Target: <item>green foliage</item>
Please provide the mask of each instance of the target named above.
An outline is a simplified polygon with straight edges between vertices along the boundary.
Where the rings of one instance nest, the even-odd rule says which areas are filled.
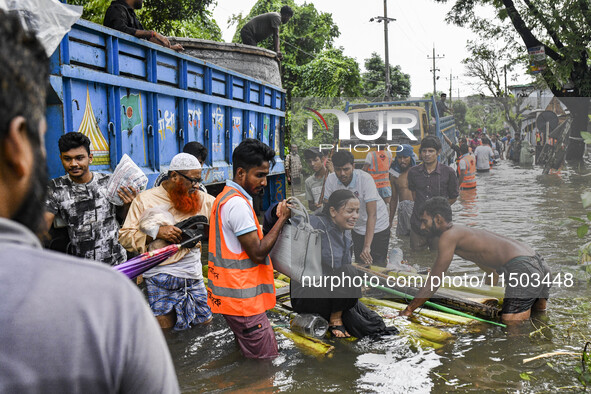
[[[371,57],[365,60],[365,67],[366,71],[362,75],[362,94],[364,97],[379,98],[380,100],[384,97],[385,89],[385,64],[380,55],[374,52]],[[398,99],[406,99],[410,94],[411,83],[409,75],[402,72],[399,65],[394,66],[390,64],[390,74],[391,96]]]
[[[454,100],[452,105],[453,113],[457,129],[463,134],[467,134],[469,132],[468,128],[468,124],[466,120],[467,110],[467,105],[462,101],[458,100]]]
[[[520,373],[520,378],[524,380],[529,381],[535,378],[532,376],[533,372],[532,371],[528,371],[526,372]]]
[[[478,95],[474,95],[465,99],[465,104],[467,108],[466,113],[464,126],[466,127],[466,133],[474,132],[478,128],[486,128],[488,134],[500,132],[504,126],[504,115],[503,108],[498,101],[491,98]],[[468,131],[468,124],[472,128]]]
[[[568,107],[574,119],[570,137],[579,137],[580,130],[587,130],[589,105],[579,105],[578,100],[569,100],[570,97],[591,97],[591,67],[589,45],[591,38],[591,5],[588,0],[453,0],[454,4],[447,16],[447,21],[462,26],[469,27],[483,38],[495,42],[502,42],[512,60],[521,62],[523,66],[528,66],[527,48],[544,46],[547,64],[547,68],[535,76],[538,80],[545,83],[553,93],[557,97]],[[581,160],[584,149],[579,149],[581,143],[571,143],[567,149],[567,160]],[[496,11],[497,19],[480,15],[481,6],[491,7]],[[448,2],[448,0],[435,0],[439,2]]]
[[[342,55],[343,48],[326,50],[313,60],[297,68],[296,72],[299,82],[292,90],[292,97],[354,97],[360,95],[360,71],[357,62],[352,58]]]
[[[142,9],[137,11],[136,13],[142,24],[147,30],[154,30],[166,36],[189,37],[221,41],[221,31],[207,7],[213,4],[213,0],[145,0]],[[84,7],[82,18],[101,25],[106,11],[112,0],[68,0],[68,4],[80,5]]]
[[[587,342],[584,347],[581,359],[581,365],[575,367],[575,371],[579,374],[578,379],[583,385],[585,387],[591,385],[591,355],[588,350],[591,344],[591,342]]]
[[[524,112],[530,108],[524,104],[526,98],[520,97],[514,97],[504,91],[504,87],[505,73],[509,72],[514,69],[518,59],[512,58],[506,48],[495,48],[495,44],[485,39],[484,41],[478,42],[468,41],[467,49],[470,51],[470,56],[461,62],[466,66],[466,76],[473,78],[476,82],[472,84],[480,90],[481,94],[494,97],[496,105],[502,108],[504,119],[515,131],[520,131]]]

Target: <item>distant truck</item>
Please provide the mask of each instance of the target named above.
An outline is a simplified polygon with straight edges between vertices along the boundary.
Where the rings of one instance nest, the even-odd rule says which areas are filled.
[[[75,130],[90,137],[93,156],[92,171],[112,172],[125,153],[148,175],[150,186],[160,172],[166,171],[173,156],[180,152],[187,142],[197,141],[206,146],[209,152],[202,176],[209,192],[215,195],[232,176],[232,151],[244,138],[257,138],[274,149],[277,163],[271,170],[262,203],[263,210],[274,202],[285,198],[284,150],[285,92],[280,86],[171,50],[114,30],[80,19],[73,26],[51,58],[50,83],[52,87],[47,111],[48,131],[45,138],[49,173],[52,178],[63,175],[64,171],[59,157],[57,142],[61,135]],[[228,57],[235,57],[239,49],[237,44],[231,44],[232,52]],[[225,56],[222,50],[217,56]]]
[[[388,140],[384,136],[374,141],[365,141],[357,138],[351,129],[351,140],[339,141],[339,147],[357,146],[357,149],[351,150],[355,158],[356,167],[362,167],[368,152],[379,149],[383,150],[390,144],[390,151],[395,151],[396,147],[392,145],[408,144],[412,145],[415,153],[419,158],[419,147],[422,139],[427,135],[435,135],[442,141],[442,150],[439,161],[448,165],[453,159],[453,151],[443,138],[444,133],[452,142],[457,143],[455,121],[453,116],[439,117],[436,107],[434,98],[386,102],[353,104],[348,102],[344,110],[350,118],[353,128],[355,116],[359,132],[365,135],[376,134],[380,113],[382,113],[383,131],[387,130],[388,116],[392,124],[408,124],[407,130],[417,139],[413,141],[402,129],[395,129],[392,133],[392,139]],[[433,110],[434,118],[429,118],[430,106]]]

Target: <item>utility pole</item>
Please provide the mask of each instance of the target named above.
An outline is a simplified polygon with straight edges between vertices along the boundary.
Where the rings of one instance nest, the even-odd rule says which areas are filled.
[[[449,84],[450,82],[449,89],[449,95],[450,105],[451,105],[453,101],[452,96],[452,82],[453,80],[457,80],[458,79],[457,75],[456,77],[453,77],[452,71],[450,68]],[[458,97],[459,99],[459,94]]]
[[[507,87],[507,67],[508,66],[504,65],[504,95],[505,97],[508,96]]]
[[[435,47],[433,46],[433,57],[427,56],[428,59],[432,59],[433,61],[433,65],[431,70],[433,74],[433,97],[437,98],[436,97],[437,93],[436,86],[436,80],[439,78],[436,76],[436,72],[441,70],[436,68],[436,60],[440,59],[444,59],[445,55],[436,55],[435,51]]]
[[[384,0],[384,17],[378,16],[370,19],[370,22],[376,21],[379,23],[384,22],[384,29],[385,51],[385,98],[387,99],[391,98],[390,70],[389,59],[388,29],[388,23],[396,21],[396,19],[387,17],[387,0]]]

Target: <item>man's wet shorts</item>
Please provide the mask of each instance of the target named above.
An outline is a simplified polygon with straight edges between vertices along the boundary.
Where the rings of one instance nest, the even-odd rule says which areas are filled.
[[[502,310],[502,314],[514,314],[524,312],[530,310],[536,301],[541,298],[548,299],[552,280],[551,273],[543,258],[537,252],[535,256],[519,256],[512,259],[497,271],[499,275],[504,274],[504,282],[506,287]]]

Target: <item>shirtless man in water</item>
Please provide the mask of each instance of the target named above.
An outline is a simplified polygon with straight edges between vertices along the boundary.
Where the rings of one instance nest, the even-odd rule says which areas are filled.
[[[411,145],[404,144],[401,151],[397,152],[389,171],[390,175],[390,182],[392,190],[392,196],[390,201],[389,222],[391,227],[395,213],[398,208],[398,219],[396,231],[396,236],[409,236],[411,231],[410,224],[410,219],[413,209],[414,203],[412,193],[408,187],[408,170],[416,164],[414,157],[414,153]]]
[[[413,311],[425,303],[436,291],[439,286],[432,285],[432,278],[439,277],[441,283],[444,272],[448,269],[455,254],[476,264],[486,272],[496,272],[504,275],[504,280],[508,285],[505,291],[502,313],[502,319],[506,322],[515,322],[529,319],[532,310],[537,311],[545,310],[552,278],[549,270],[542,257],[527,245],[491,232],[452,223],[452,211],[447,199],[443,197],[435,197],[425,203],[420,214],[422,231],[430,238],[439,236],[437,258],[431,270],[429,278],[411,303],[399,315],[410,316]],[[516,276],[517,283],[508,279]],[[523,275],[529,276],[528,281]]]

